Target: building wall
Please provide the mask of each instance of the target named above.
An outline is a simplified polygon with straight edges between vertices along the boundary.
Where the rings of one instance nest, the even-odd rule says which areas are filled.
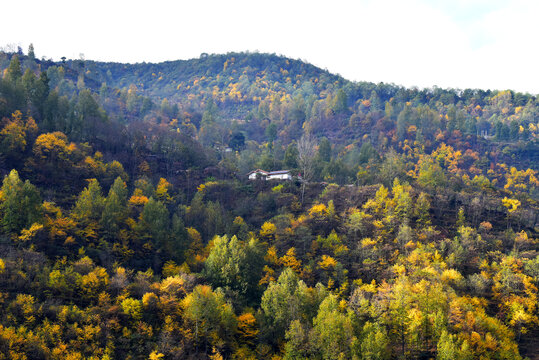
[[[291,180],[292,178],[290,174],[276,174],[274,175],[269,175],[267,179],[269,180],[273,179],[284,180]]]
[[[250,180],[255,180],[258,178],[268,180],[292,180],[292,176],[288,173],[284,174],[278,174],[266,175],[259,173],[253,173],[248,176],[249,181]]]
[[[257,180],[259,178],[265,180],[263,179],[267,179],[266,177],[267,175],[260,173],[253,173],[248,176],[249,180]]]

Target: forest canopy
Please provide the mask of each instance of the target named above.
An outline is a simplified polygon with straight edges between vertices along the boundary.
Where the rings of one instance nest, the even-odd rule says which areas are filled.
[[[538,289],[539,97],[507,90],[409,88],[383,83],[352,82],[301,61],[268,54],[252,53],[206,54],[195,60],[120,65],[80,59],[57,62],[37,58],[33,51],[0,52],[0,310],[0,359],[426,359],[518,359],[537,356],[539,331]],[[292,180],[247,179],[253,170],[286,171]]]

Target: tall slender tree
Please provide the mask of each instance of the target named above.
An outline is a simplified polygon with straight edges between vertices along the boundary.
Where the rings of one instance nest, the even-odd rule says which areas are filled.
[[[311,135],[307,133],[302,136],[299,140],[297,144],[298,154],[298,164],[301,171],[302,185],[302,202],[304,201],[304,197],[305,187],[306,183],[312,179],[314,172],[314,159],[316,155],[316,139]]]

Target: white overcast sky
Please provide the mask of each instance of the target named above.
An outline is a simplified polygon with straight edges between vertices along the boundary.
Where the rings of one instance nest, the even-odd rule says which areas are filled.
[[[11,44],[20,45],[26,53],[29,44],[33,42],[37,56],[58,59],[62,56],[77,59],[82,52],[86,59],[122,62],[155,62],[197,57],[202,53],[225,53],[231,51],[256,51],[274,53],[304,60],[352,80],[393,83],[406,86],[499,89],[508,89],[539,94],[539,0],[377,0],[338,1],[299,0],[191,1],[155,0],[151,1],[97,0],[87,1],[65,0],[11,0],[0,3],[0,46]]]

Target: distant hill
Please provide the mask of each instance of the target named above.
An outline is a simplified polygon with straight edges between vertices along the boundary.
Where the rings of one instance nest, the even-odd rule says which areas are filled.
[[[537,115],[537,96],[510,91],[471,89],[464,90],[435,88],[429,89],[406,88],[392,84],[361,82],[352,82],[307,63],[271,54],[249,53],[231,53],[218,55],[203,55],[198,59],[171,61],[155,64],[149,63],[127,64],[84,61],[85,77],[97,83],[105,83],[111,88],[127,89],[150,98],[156,103],[165,106],[177,104],[182,111],[203,113],[210,98],[215,103],[221,121],[236,120],[258,120],[263,128],[246,128],[251,138],[261,141],[266,127],[272,122],[277,126],[280,139],[285,143],[297,138],[298,130],[305,127],[305,121],[317,133],[344,142],[349,142],[372,132],[373,127],[382,130],[390,128],[389,120],[395,124],[399,114],[407,103],[414,110],[426,112],[433,110],[449,121],[455,120],[457,130],[479,134],[494,135],[502,130],[498,122],[509,127],[512,121],[525,124],[534,123]],[[434,136],[436,124],[428,129],[429,120],[418,120],[421,115],[413,115],[409,122],[417,127],[424,127],[423,134]]]
[[[159,63],[148,63],[126,64],[88,61],[84,64],[90,72],[89,76],[106,82],[111,86],[121,88],[135,85],[141,91],[156,98],[182,101],[181,97],[187,94],[194,94],[207,88],[212,89],[216,86],[221,90],[225,89],[231,84],[240,83],[236,90],[242,91],[242,97],[247,95],[258,97],[264,95],[264,90],[277,93],[281,91],[287,94],[292,94],[306,83],[312,82],[315,86],[303,90],[318,95],[332,85],[343,85],[351,83],[339,76],[299,60],[295,60],[271,54],[247,53],[228,53],[230,54],[210,55],[204,54],[197,59],[170,61]]]

